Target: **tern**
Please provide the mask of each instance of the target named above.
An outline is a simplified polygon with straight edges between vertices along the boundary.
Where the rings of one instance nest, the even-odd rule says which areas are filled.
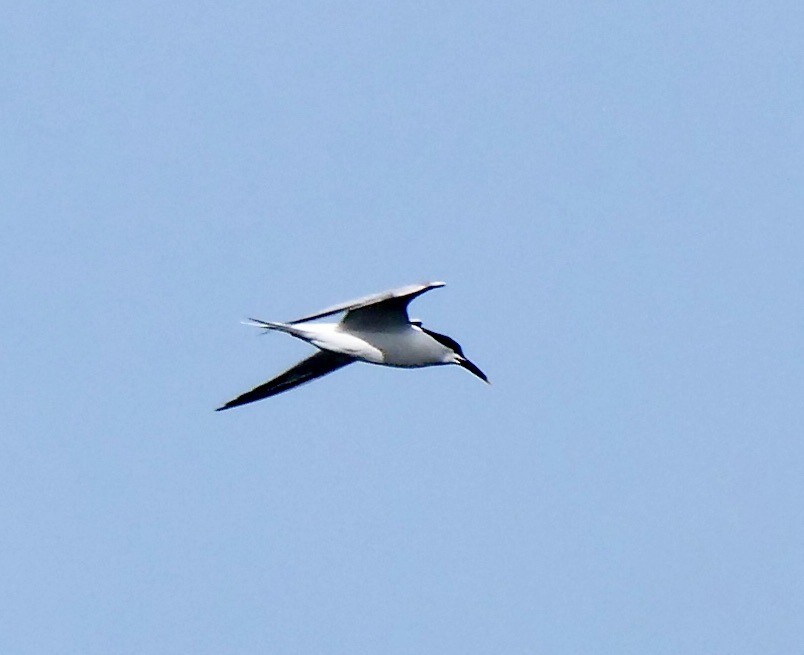
[[[420,320],[411,320],[408,316],[407,307],[414,298],[432,289],[444,286],[444,281],[411,285],[345,302],[285,323],[251,319],[245,324],[271,331],[280,331],[307,342],[318,348],[317,352],[274,378],[235,398],[216,409],[221,411],[273,396],[330,373],[356,361],[394,367],[410,368],[454,364],[461,366],[488,383],[488,377],[465,356],[460,345],[452,338],[424,328]],[[339,323],[319,323],[314,320],[345,312]]]

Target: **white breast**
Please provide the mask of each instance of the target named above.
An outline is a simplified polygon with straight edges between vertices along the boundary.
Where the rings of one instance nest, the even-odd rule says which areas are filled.
[[[381,363],[389,366],[408,367],[419,367],[443,364],[449,363],[452,359],[452,352],[444,346],[415,326],[407,325],[400,329],[368,332],[368,331],[352,332],[353,335],[381,352],[383,358]]]

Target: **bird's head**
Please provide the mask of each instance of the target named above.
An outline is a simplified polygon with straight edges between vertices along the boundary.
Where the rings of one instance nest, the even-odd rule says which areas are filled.
[[[490,383],[485,373],[465,356],[459,343],[450,337],[422,327],[419,328],[433,338],[446,348],[443,360],[445,364],[456,364],[468,370],[485,382]],[[418,326],[421,326],[421,322],[418,322]]]

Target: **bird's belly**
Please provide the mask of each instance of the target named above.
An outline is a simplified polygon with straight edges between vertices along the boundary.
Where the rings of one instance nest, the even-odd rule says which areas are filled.
[[[343,354],[364,361],[372,363],[383,363],[383,354],[380,350],[357,335],[340,331],[335,324],[322,324],[308,323],[295,326],[298,336],[320,349]]]
[[[353,357],[371,363],[383,363],[383,353],[371,344],[360,338],[350,335],[342,334],[337,336],[328,335],[325,339],[317,338],[310,339],[310,343],[321,349],[333,351]]]
[[[441,364],[445,363],[445,349],[439,344],[426,335],[416,330],[406,330],[395,332],[389,332],[359,333],[360,339],[368,343],[382,353],[382,361],[373,363],[380,363],[387,366],[402,367],[421,367]]]

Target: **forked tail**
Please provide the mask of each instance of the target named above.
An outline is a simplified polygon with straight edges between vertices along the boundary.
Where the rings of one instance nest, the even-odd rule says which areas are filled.
[[[249,318],[248,321],[242,321],[243,324],[255,327],[261,328],[267,331],[274,330],[283,332],[299,338],[305,339],[306,335],[306,331],[293,325],[279,322],[264,321],[259,319]]]
[[[241,321],[242,324],[254,327],[262,328],[268,330],[282,330],[288,326],[284,323],[264,321],[259,319],[250,318],[246,321]]]

